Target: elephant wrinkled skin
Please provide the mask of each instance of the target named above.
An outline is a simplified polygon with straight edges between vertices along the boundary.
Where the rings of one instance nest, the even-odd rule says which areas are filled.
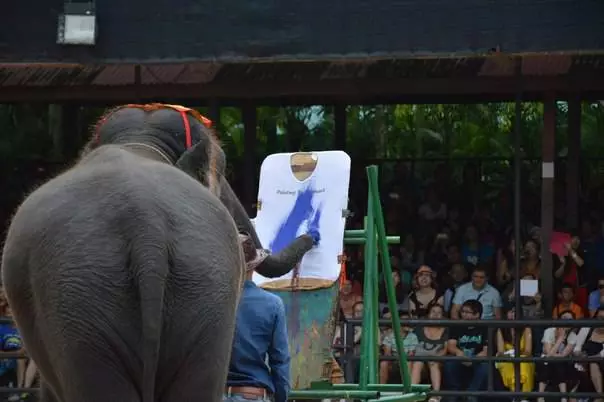
[[[43,375],[43,382],[61,402],[94,401],[217,401],[221,398],[231,344],[235,310],[242,280],[243,264],[236,228],[225,207],[205,188],[172,166],[140,157],[116,146],[103,146],[84,158],[77,167],[52,180],[34,192],[20,207],[11,224],[3,254],[3,282],[26,348]],[[143,370],[150,368],[156,381],[150,391],[143,388]],[[157,365],[156,370],[146,364]]]
[[[212,151],[220,148],[210,132],[195,119],[166,108],[124,108],[108,114],[97,129],[98,135],[86,148],[81,159],[72,168],[43,185],[26,198],[12,220],[5,243],[2,264],[3,284],[28,353],[37,364],[41,374],[41,401],[46,402],[216,402],[222,400],[234,328],[235,313],[243,279],[243,259],[238,237],[238,226],[252,226],[244,210],[243,223],[233,221],[233,205],[241,206],[223,177],[224,158]],[[186,151],[182,118],[188,119],[194,146],[187,153],[199,158],[194,177],[172,166]],[[300,237],[273,269],[283,269],[313,246],[311,237]],[[267,272],[263,273],[277,277],[281,272]],[[226,193],[219,194],[222,186],[228,186]],[[225,194],[235,199],[224,201]]]

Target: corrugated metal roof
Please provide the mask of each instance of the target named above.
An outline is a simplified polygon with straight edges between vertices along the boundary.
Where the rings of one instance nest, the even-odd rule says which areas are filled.
[[[212,82],[298,82],[324,80],[422,78],[466,78],[490,76],[512,76],[514,72],[514,59],[504,55],[495,55],[487,57],[385,60],[363,59],[347,61],[235,63],[231,64],[207,63],[140,65],[140,77],[137,83],[137,66],[130,64],[88,66],[88,65],[0,64],[0,87],[35,87],[104,86],[172,84],[200,84]],[[604,56],[528,55],[522,57],[522,74],[526,76],[555,76],[571,74],[604,74]]]

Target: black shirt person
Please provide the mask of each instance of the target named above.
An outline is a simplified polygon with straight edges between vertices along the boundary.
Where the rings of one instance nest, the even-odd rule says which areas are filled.
[[[488,367],[487,363],[481,362],[471,362],[447,361],[444,365],[444,376],[446,389],[458,391],[458,390],[479,391],[483,389],[487,379],[488,371]],[[471,325],[467,327],[457,327],[452,329],[447,345],[448,353],[455,356],[464,357],[476,357],[487,356],[487,349],[488,335],[486,327],[476,327]],[[480,320],[484,308],[479,300],[467,300],[462,305],[460,310],[462,320]],[[469,398],[469,402],[477,399]]]

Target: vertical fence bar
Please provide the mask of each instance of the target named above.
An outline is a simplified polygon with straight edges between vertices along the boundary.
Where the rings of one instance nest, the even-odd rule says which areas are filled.
[[[515,264],[514,281],[515,315],[523,320],[523,314],[521,300],[520,284],[521,278],[521,271],[520,267],[521,261],[520,257],[522,245],[521,232],[521,192],[522,188],[521,177],[521,128],[522,112],[521,87],[516,90],[515,109],[514,140],[514,240],[515,254],[514,252]],[[520,345],[520,341],[522,334],[522,328],[514,328],[514,356],[518,358],[521,354]],[[520,392],[520,362],[513,362],[514,374],[514,392]],[[521,85],[521,59],[516,57],[515,64],[515,77],[518,85]],[[542,247],[547,250],[549,246]]]
[[[388,303],[392,318],[393,332],[399,357],[398,362],[402,380],[404,392],[411,393],[411,380],[407,362],[407,357],[404,349],[400,331],[400,319],[397,313],[398,309],[397,307],[395,290],[392,277],[392,268],[390,264],[388,246],[383,215],[379,198],[378,175],[377,166],[373,165],[366,168],[367,172],[369,188],[369,204],[373,210],[372,216],[377,233],[383,274],[386,287]]]
[[[491,326],[487,327],[487,355],[491,356],[495,355],[497,351],[495,346],[497,345],[495,336],[496,334]],[[493,391],[494,387],[494,378],[495,372],[494,374],[495,366],[489,361],[487,368],[488,368],[487,373],[487,391],[489,392]]]

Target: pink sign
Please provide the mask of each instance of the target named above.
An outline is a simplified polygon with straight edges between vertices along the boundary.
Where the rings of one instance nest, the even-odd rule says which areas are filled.
[[[566,247],[566,244],[571,242],[571,235],[567,233],[561,232],[552,232],[552,236],[550,244],[550,251],[555,254],[561,257],[567,255],[568,251]]]

